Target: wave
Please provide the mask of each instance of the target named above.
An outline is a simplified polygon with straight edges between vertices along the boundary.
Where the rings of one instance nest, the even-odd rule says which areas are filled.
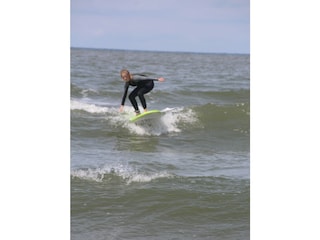
[[[247,134],[249,133],[250,125],[250,103],[245,102],[241,103],[220,105],[211,103],[185,107],[165,108],[161,110],[162,114],[161,118],[141,123],[131,123],[129,120],[134,114],[131,106],[125,106],[123,113],[119,113],[119,108],[111,105],[100,105],[73,100],[71,100],[71,107],[73,123],[77,122],[77,126],[82,125],[84,130],[95,126],[96,134],[104,134],[109,130],[116,134],[125,134],[126,131],[129,134],[144,136],[158,136],[166,134],[180,133],[186,131],[195,131],[201,129],[212,129],[216,131],[229,130],[236,131]]]
[[[82,88],[74,84],[71,84],[71,96],[74,97],[85,97],[83,98],[99,96],[100,94],[100,92],[99,91],[92,88]]]
[[[193,185],[198,184],[204,187],[209,188],[213,182],[217,188],[219,185],[223,185],[227,182],[240,182],[238,181],[246,182],[249,180],[245,178],[242,179],[236,178],[226,175],[216,174],[218,175],[208,175],[204,174],[194,175],[178,175],[174,173],[164,170],[164,168],[156,170],[157,169],[139,169],[139,167],[135,167],[131,166],[127,163],[116,163],[110,165],[106,164],[101,167],[92,167],[73,169],[70,172],[70,176],[72,181],[80,181],[102,183],[110,184],[115,185],[128,185],[138,183],[151,183],[160,181],[164,184],[172,184],[172,182],[183,184],[191,184]]]
[[[117,109],[108,107],[100,106],[95,104],[83,102],[81,101],[71,100],[70,106],[71,110],[75,110],[84,111],[90,113],[104,113],[113,112]]]
[[[79,113],[81,116],[81,120],[84,126],[88,126],[85,121],[85,118],[90,119],[90,124],[92,124],[91,118],[95,116],[97,120],[103,118],[108,125],[108,127],[116,128],[120,130],[124,129],[128,130],[131,134],[140,135],[153,135],[157,136],[163,134],[172,133],[176,133],[181,132],[183,127],[187,125],[191,125],[197,122],[198,120],[193,110],[189,108],[166,108],[160,111],[164,114],[160,118],[152,121],[144,122],[143,124],[137,123],[132,123],[128,121],[134,114],[131,107],[125,105],[123,113],[119,113],[118,107],[99,106],[99,105],[72,100],[71,101],[71,111]],[[78,115],[73,117],[73,122],[75,122],[77,117],[80,119]]]
[[[120,164],[112,166],[106,165],[100,168],[93,168],[79,169],[71,170],[71,175],[72,179],[79,179],[93,181],[98,182],[123,183],[128,185],[132,183],[141,183],[150,182],[156,179],[165,178],[170,178],[174,176],[165,171],[155,172],[151,173],[141,172],[127,165]]]

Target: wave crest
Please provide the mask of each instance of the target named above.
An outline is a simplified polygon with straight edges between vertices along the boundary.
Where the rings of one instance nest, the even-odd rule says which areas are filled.
[[[156,179],[163,178],[169,178],[173,176],[165,171],[149,173],[141,172],[137,170],[125,165],[111,166],[106,165],[101,168],[93,168],[79,169],[71,170],[71,175],[72,179],[78,178],[79,179],[92,181],[99,182],[115,182],[128,184],[135,183],[141,183],[150,182]]]

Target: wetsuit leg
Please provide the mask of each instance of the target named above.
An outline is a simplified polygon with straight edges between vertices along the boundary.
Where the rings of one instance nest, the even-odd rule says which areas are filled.
[[[139,111],[138,105],[136,99],[135,99],[138,94],[138,92],[140,89],[141,88],[137,87],[129,94],[129,99],[136,112],[140,112]]]
[[[148,108],[147,107],[146,101],[144,97],[144,93],[145,94],[149,92],[153,89],[154,85],[153,81],[148,82],[145,86],[144,86],[138,90],[137,94],[139,98],[144,109]]]
[[[142,84],[138,86],[130,93],[129,98],[130,101],[136,112],[139,112],[139,110],[137,102],[135,98],[138,96],[141,102],[143,108],[146,109],[147,107],[146,101],[144,97],[144,95],[152,90],[154,86],[154,82],[152,81],[146,81],[142,83],[144,84],[142,86]]]

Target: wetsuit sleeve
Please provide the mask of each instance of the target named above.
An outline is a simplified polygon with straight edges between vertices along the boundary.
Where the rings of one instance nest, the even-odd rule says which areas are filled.
[[[149,80],[158,81],[158,79],[156,78],[134,78],[135,81],[145,81]]]
[[[150,81],[150,80],[154,81],[158,81],[158,78],[151,78],[143,74],[133,74],[133,76],[132,81],[136,83],[142,81]]]
[[[129,84],[130,83],[126,82],[124,88],[124,93],[122,98],[121,105],[124,105],[125,103],[125,101],[126,99],[129,86]]]
[[[131,80],[136,83],[146,81],[158,81],[158,78],[153,78],[145,77],[147,78],[141,77],[136,77]]]

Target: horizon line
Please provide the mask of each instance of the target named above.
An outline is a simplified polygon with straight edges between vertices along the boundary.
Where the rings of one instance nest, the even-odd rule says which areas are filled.
[[[219,52],[209,52],[191,51],[185,51],[179,50],[181,51],[165,50],[150,50],[132,49],[125,49],[111,48],[93,47],[80,47],[70,46],[71,50],[73,48],[83,49],[102,50],[106,50],[123,51],[127,51],[146,52],[150,52],[175,53],[188,53],[207,54],[221,54],[228,55],[226,54],[244,55],[250,55],[250,53],[237,53]]]

